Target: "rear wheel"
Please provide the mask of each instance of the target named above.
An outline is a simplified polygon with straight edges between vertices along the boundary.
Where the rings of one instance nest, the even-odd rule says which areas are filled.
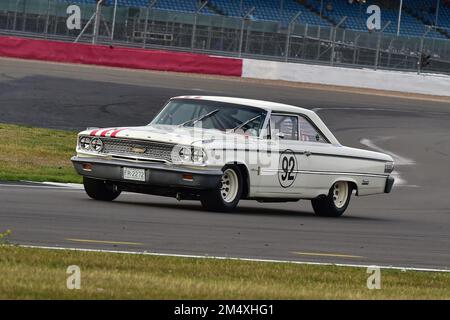
[[[220,183],[213,189],[204,193],[201,198],[202,206],[207,210],[213,211],[228,212],[235,209],[242,195],[243,189],[243,176],[239,169],[235,166],[228,165],[223,168],[223,174]]]
[[[93,179],[91,178],[83,177],[83,182],[84,188],[89,197],[96,200],[107,201],[111,201],[115,199],[120,195],[121,191],[117,189],[117,187],[112,184],[102,180]]]
[[[352,192],[352,186],[348,182],[344,181],[338,181],[331,187],[328,196],[321,196],[315,199],[311,200],[312,204],[315,214],[319,216],[334,217],[338,217],[342,215],[346,210],[350,201],[351,196]]]

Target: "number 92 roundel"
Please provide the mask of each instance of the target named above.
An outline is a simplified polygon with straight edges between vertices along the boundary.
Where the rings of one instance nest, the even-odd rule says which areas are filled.
[[[292,150],[288,149],[280,154],[279,162],[278,179],[280,184],[283,188],[287,188],[291,186],[294,182],[296,178],[298,169],[297,160],[295,154]]]

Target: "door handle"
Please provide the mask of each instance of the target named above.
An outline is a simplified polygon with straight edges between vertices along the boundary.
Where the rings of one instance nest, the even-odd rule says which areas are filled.
[[[312,153],[309,151],[304,151],[305,156],[309,157],[309,155],[310,157]]]

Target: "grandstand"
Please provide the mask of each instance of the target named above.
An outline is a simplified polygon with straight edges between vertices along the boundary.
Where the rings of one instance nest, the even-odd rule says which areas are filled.
[[[327,0],[326,5],[321,9],[321,0],[309,0],[316,11],[321,12],[324,17],[328,17],[336,25],[345,15],[347,18],[343,25],[344,28],[361,31],[367,31],[366,22],[366,11],[368,6],[375,2],[369,1],[363,4],[355,1],[351,3],[343,0]],[[427,23],[410,14],[410,11],[404,9],[407,6],[413,8],[417,8],[415,2],[426,3],[422,0],[405,0],[401,21],[400,35],[409,36],[421,36],[426,33],[427,29],[426,24],[430,25],[435,23]],[[382,24],[383,26],[390,22],[389,26],[385,30],[386,33],[396,34],[398,25],[398,16],[399,10],[397,6],[390,6],[388,7],[382,7]],[[433,30],[429,33],[429,37],[436,38],[445,39],[446,35]]]
[[[198,8],[199,2],[198,0],[157,0],[152,8],[163,10],[177,11],[184,12],[197,12]],[[118,6],[135,7],[146,7],[154,1],[150,0],[117,0]],[[66,0],[66,2],[75,3],[85,4],[89,4],[94,5],[96,2],[96,0]],[[214,14],[208,7],[204,7],[199,13],[206,14]],[[115,4],[115,0],[104,0],[104,4],[111,6]]]
[[[428,25],[435,25],[437,21],[438,26],[443,27],[440,30],[442,34],[445,34],[450,39],[450,1],[447,0],[439,1],[439,6],[437,6],[437,2],[433,1],[413,0],[408,0],[405,6],[405,10],[425,24]],[[438,14],[436,17],[436,12]]]
[[[221,12],[228,16],[241,17],[253,7],[256,7],[252,17],[257,20],[276,21],[280,21],[283,25],[287,25],[298,12],[302,12],[298,20],[299,23],[327,26],[331,26],[330,22],[324,19],[320,18],[320,16],[303,5],[293,0],[280,2],[281,1],[267,0],[248,0],[244,1],[236,0],[210,0],[211,5],[216,8]]]
[[[365,13],[368,6],[377,2],[368,0],[364,3],[355,0],[220,0],[209,0],[200,13],[211,15],[219,15],[231,17],[243,17],[251,8],[256,7],[249,19],[253,20],[278,22],[285,27],[296,13],[301,12],[298,23],[328,27],[337,25],[343,18],[347,17],[341,28],[359,31],[367,31]],[[400,31],[400,35],[405,36],[420,37],[426,33],[429,25],[434,25],[436,21],[436,0],[404,0]],[[439,9],[438,24],[441,28],[430,30],[427,34],[427,38],[445,39],[450,38],[450,1],[442,0]],[[155,9],[184,12],[196,12],[202,0],[158,0],[154,6]],[[383,32],[396,35],[398,26],[398,1],[384,1],[392,5],[382,7],[382,26],[390,22],[389,26]],[[152,0],[117,0],[119,6],[140,7],[147,7]],[[67,2],[85,4],[95,4],[96,0],[66,0]],[[106,0],[107,5],[113,5],[115,0]]]

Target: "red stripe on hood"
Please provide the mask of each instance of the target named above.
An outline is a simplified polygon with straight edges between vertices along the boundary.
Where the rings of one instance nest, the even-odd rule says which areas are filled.
[[[110,137],[116,137],[117,134],[122,131],[128,129],[126,128],[122,128],[117,130],[116,130],[111,133]]]
[[[95,136],[96,134],[100,129],[96,129],[96,130],[91,131],[90,136]]]
[[[101,137],[105,137],[107,133],[115,129],[107,129],[103,131],[102,131],[100,135]]]

